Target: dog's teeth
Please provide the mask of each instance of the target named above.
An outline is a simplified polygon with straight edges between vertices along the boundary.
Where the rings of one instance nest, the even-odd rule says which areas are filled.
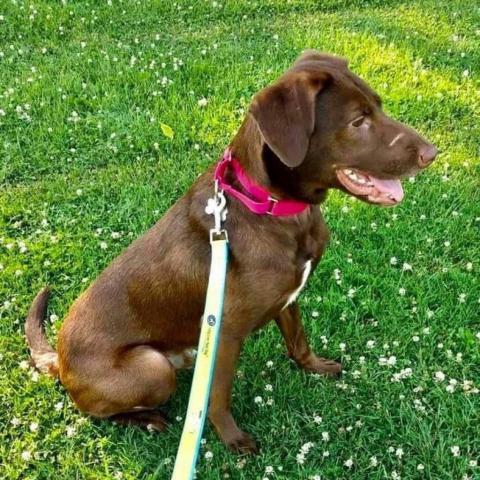
[[[357,180],[360,184],[364,184],[366,183],[366,179],[365,179],[361,177],[360,176]]]
[[[353,174],[353,171],[351,169],[347,169],[346,172],[347,175],[349,175]]]

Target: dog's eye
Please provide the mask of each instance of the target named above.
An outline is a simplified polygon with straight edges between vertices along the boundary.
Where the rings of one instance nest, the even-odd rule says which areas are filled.
[[[352,121],[351,125],[352,124],[355,127],[360,127],[364,121],[365,120],[365,116],[363,115]]]

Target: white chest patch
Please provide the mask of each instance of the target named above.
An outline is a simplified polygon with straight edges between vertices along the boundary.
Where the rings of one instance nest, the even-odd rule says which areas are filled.
[[[284,307],[282,308],[286,308],[286,307],[294,302],[304,287],[311,271],[312,264],[312,260],[309,260],[305,263],[302,275],[301,282],[298,288],[290,294],[286,303]]]

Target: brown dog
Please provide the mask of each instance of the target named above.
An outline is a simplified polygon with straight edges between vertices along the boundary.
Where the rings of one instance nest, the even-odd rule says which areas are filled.
[[[325,199],[328,189],[336,187],[367,202],[392,206],[402,200],[403,192],[399,179],[429,165],[437,154],[436,148],[411,129],[382,113],[380,97],[349,70],[344,59],[308,50],[279,80],[256,95],[241,127],[231,144],[231,150],[251,180],[265,187],[278,199],[297,199],[311,205],[300,214],[280,217],[254,214],[236,199],[228,197],[229,214],[225,225],[230,239],[230,254],[223,322],[208,417],[224,443],[236,451],[256,451],[256,441],[238,427],[231,413],[231,393],[236,364],[244,338],[274,318],[284,338],[289,355],[305,370],[334,376],[342,371],[340,364],[319,357],[312,352],[305,336],[296,297],[310,272],[314,270],[326,246],[329,234],[317,204]],[[49,291],[43,290],[33,302],[26,324],[26,333],[33,360],[40,370],[58,375],[79,409],[97,417],[108,417],[124,423],[151,424],[159,429],[165,426],[163,417],[153,409],[167,400],[175,390],[176,369],[192,365],[194,349],[198,342],[210,261],[209,231],[213,220],[204,210],[213,189],[213,165],[164,216],[158,223],[120,255],[73,304],[59,334],[57,353],[47,344],[42,325]],[[237,179],[230,173],[229,182],[240,189]]]

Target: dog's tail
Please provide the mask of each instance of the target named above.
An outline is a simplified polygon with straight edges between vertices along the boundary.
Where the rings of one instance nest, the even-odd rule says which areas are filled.
[[[48,301],[50,294],[50,289],[46,287],[38,293],[31,305],[25,324],[25,332],[27,341],[30,351],[33,364],[40,372],[56,377],[58,376],[58,354],[48,343],[43,323],[47,308]]]

